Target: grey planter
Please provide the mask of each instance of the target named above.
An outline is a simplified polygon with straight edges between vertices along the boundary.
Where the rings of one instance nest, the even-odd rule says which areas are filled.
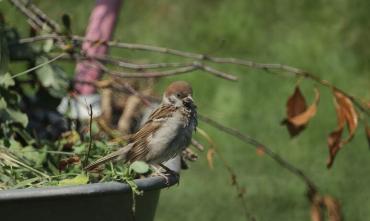
[[[168,185],[163,177],[152,177],[135,180],[139,188],[144,191],[144,195],[136,198],[136,212],[134,217],[131,209],[132,203],[132,195],[130,187],[127,184],[115,182],[63,187],[55,187],[41,188],[0,191],[0,220],[5,221],[21,221],[25,220],[30,221],[82,221],[86,220],[91,221],[129,221],[133,220],[140,221],[152,221],[154,217],[159,198],[160,189],[168,187],[178,182],[178,176],[168,175]],[[179,171],[180,165],[179,159],[174,159],[165,164],[174,171]]]

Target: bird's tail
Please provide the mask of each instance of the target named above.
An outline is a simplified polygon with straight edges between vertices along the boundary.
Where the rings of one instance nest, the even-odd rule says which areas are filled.
[[[131,149],[131,145],[128,145],[124,147],[103,157],[88,165],[84,168],[87,171],[93,170],[94,169],[100,165],[113,160],[122,160],[126,158],[126,156],[127,152]]]

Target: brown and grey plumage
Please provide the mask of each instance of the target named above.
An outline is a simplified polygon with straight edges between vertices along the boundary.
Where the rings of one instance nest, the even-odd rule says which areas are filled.
[[[121,160],[126,163],[131,163],[139,160],[144,161],[150,164],[160,164],[174,157],[187,147],[191,143],[192,132],[196,129],[197,123],[196,107],[192,98],[192,88],[186,81],[176,81],[167,88],[163,96],[162,102],[158,108],[154,110],[145,124],[141,128],[141,129],[130,138],[126,146],[92,163],[84,169],[91,170],[104,163],[113,160]]]

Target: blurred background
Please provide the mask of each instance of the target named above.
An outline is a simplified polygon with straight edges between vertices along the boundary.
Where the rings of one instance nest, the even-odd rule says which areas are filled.
[[[225,57],[245,58],[259,62],[288,64],[314,73],[357,97],[370,101],[370,50],[369,46],[370,32],[369,1],[353,0],[326,1],[310,0],[301,1],[287,0],[280,1],[224,0],[155,0],[126,0],[123,5],[114,38],[119,41],[148,44]],[[279,124],[284,117],[286,100],[293,92],[297,79],[284,77],[263,71],[227,65],[216,66],[225,71],[234,73],[240,78],[238,82],[227,82],[202,72],[198,72],[160,80],[156,88],[158,95],[169,82],[179,79],[188,80],[193,86],[195,99],[200,112],[228,125],[239,129],[263,142],[303,171],[316,182],[321,192],[337,197],[341,204],[345,220],[367,220],[370,216],[370,155],[362,123],[353,141],[340,151],[331,170],[326,169],[328,150],[326,142],[327,136],[336,126],[336,118],[330,90],[319,86],[321,97],[317,115],[302,134],[291,140],[285,127]],[[246,188],[247,210],[260,221],[277,220],[310,220],[310,205],[305,196],[305,185],[299,180],[266,156],[259,156],[254,149],[204,124],[199,125],[205,129],[216,143],[218,148],[236,171],[240,184]],[[231,184],[231,179],[216,154],[214,163],[215,168],[211,170],[207,165],[206,154],[201,152],[198,161],[190,165],[190,169],[182,172],[180,185],[162,191],[156,220],[205,220],[223,221],[244,219],[243,209]],[[39,1],[34,2],[51,17],[59,21],[64,12],[72,17],[72,30],[75,34],[84,35],[90,12],[95,2],[91,0]],[[1,1],[0,5],[9,25],[24,27],[24,37],[28,34],[27,22],[7,1]],[[111,54],[146,61],[170,60],[167,57],[151,53],[111,50]],[[308,102],[312,101],[314,94],[312,89],[315,84],[304,80],[301,85]],[[74,65],[60,62],[72,75]]]

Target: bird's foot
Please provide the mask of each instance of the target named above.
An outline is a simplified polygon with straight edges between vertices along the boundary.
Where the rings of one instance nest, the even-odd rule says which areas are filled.
[[[180,176],[178,172],[172,170],[166,166],[162,164],[159,164],[161,168],[163,168],[168,175],[170,175],[175,176],[176,180],[176,184],[179,185],[180,183]]]
[[[167,173],[166,175],[166,171],[162,171],[162,168],[160,167],[153,166],[153,173],[152,171],[151,176],[156,177],[154,176],[159,176],[165,179],[165,183],[168,187],[169,185],[169,179]]]

